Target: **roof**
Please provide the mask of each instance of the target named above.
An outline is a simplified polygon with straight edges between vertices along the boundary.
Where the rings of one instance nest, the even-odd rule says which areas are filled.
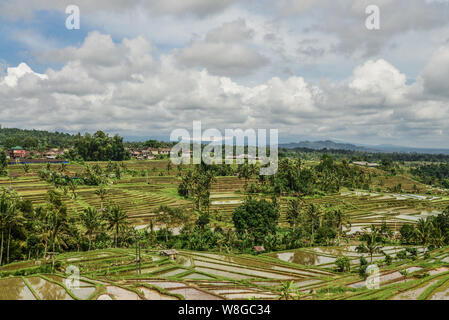
[[[171,250],[163,250],[159,252],[162,256],[163,255],[169,256],[178,254],[178,251],[174,249],[169,249]]]
[[[262,246],[254,246],[253,249],[254,251],[259,252],[264,252],[265,250],[266,249]]]
[[[14,147],[13,146],[12,150],[24,150],[22,147],[18,146]]]

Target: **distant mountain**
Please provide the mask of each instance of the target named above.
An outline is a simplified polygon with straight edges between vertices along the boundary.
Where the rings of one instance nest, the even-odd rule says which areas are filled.
[[[304,141],[296,143],[292,143],[284,144],[279,145],[280,148],[285,148],[289,149],[298,148],[305,148],[317,150],[327,149],[346,150],[354,151],[369,152],[380,152],[380,150],[376,150],[374,149],[347,143],[338,143],[328,140],[324,141]]]
[[[282,148],[292,149],[297,148],[305,148],[317,150],[327,149],[338,150],[345,150],[365,152],[378,152],[391,153],[395,152],[400,153],[410,153],[433,154],[449,154],[449,149],[431,148],[419,148],[399,146],[384,144],[374,146],[368,145],[357,145],[349,143],[339,143],[329,140],[323,141],[305,141],[294,143],[280,144],[279,147]]]

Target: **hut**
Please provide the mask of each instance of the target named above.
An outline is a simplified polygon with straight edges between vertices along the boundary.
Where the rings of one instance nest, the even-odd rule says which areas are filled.
[[[265,252],[265,248],[262,246],[254,246],[253,249],[253,251],[257,253],[261,253]]]
[[[178,256],[178,251],[174,249],[169,249],[171,250],[162,250],[158,253],[161,255],[169,257],[172,260],[176,260],[177,254]]]

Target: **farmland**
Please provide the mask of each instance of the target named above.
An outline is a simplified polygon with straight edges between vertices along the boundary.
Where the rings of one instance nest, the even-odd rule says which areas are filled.
[[[139,267],[136,271],[136,248],[132,243],[121,248],[107,248],[76,252],[59,252],[50,258],[37,257],[7,264],[0,268],[0,299],[52,300],[95,299],[169,300],[176,299],[288,299],[447,299],[449,291],[449,248],[442,247],[429,251],[424,245],[406,245],[394,237],[370,258],[380,267],[379,289],[367,289],[364,278],[357,273],[361,257],[369,259],[369,254],[358,252],[357,247],[361,243],[360,236],[371,226],[386,227],[397,235],[404,224],[415,224],[421,219],[439,215],[449,204],[449,199],[443,190],[424,185],[406,175],[389,176],[376,169],[365,169],[375,172],[372,187],[368,190],[343,188],[337,193],[303,196],[304,205],[337,207],[348,215],[350,223],[344,226],[344,237],[325,246],[310,245],[301,247],[255,254],[248,250],[240,252],[226,246],[205,250],[178,249],[175,258],[159,254],[164,244],[147,242],[142,249]],[[182,175],[189,167],[167,169],[167,160],[155,161],[125,161],[126,173],[107,184],[107,197],[101,200],[96,191],[99,187],[80,185],[76,190],[76,196],[68,192],[62,194],[62,199],[68,210],[69,217],[76,220],[81,212],[90,207],[99,208],[109,201],[119,205],[127,215],[128,222],[137,230],[150,232],[163,228],[158,219],[158,207],[167,206],[180,209],[188,213],[188,221],[195,221],[199,215],[192,200],[180,196],[177,191]],[[258,182],[253,177],[246,181],[235,176],[216,177],[210,188],[210,228],[233,229],[232,213],[246,200],[245,185]],[[9,166],[9,176],[0,179],[0,186],[17,192],[25,200],[30,200],[34,206],[45,205],[47,191],[56,188],[39,177],[38,173],[45,165],[31,165],[26,173],[22,165]],[[287,194],[279,198],[279,226],[289,227],[287,216],[289,201],[295,197]],[[80,272],[80,285],[73,290],[65,281],[68,276],[64,271],[69,266],[75,266]],[[73,174],[82,172],[84,164],[70,164],[64,169]],[[343,272],[338,271],[338,260],[346,257],[350,266]],[[182,225],[171,229],[172,234],[179,234]],[[399,183],[402,192],[390,192]],[[270,198],[263,194],[256,194],[257,199]],[[107,162],[96,163],[105,169]],[[385,264],[386,255],[392,260]]]

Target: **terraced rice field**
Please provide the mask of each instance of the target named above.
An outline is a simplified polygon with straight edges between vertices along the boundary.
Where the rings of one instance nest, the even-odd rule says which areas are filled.
[[[356,272],[336,273],[329,264],[304,264],[304,260],[287,259],[283,253],[260,255],[234,255],[206,252],[181,251],[174,261],[160,255],[155,251],[145,251],[142,258],[141,274],[136,273],[135,256],[132,249],[113,249],[93,251],[86,253],[66,253],[56,257],[64,266],[71,265],[79,267],[81,274],[80,285],[75,288],[69,286],[65,280],[68,276],[60,272],[53,274],[38,274],[21,277],[12,277],[0,279],[0,299],[35,300],[45,299],[58,300],[88,299],[111,300],[160,300],[183,299],[191,300],[240,299],[278,299],[281,292],[281,285],[287,281],[293,281],[294,295],[299,295],[299,299],[390,299],[395,300],[408,299],[449,299],[449,263],[444,261],[449,255],[449,248],[443,248],[432,252],[426,260],[421,255],[415,260],[402,260],[380,268],[379,289],[367,289],[365,281],[358,276]],[[325,247],[310,248],[306,250],[321,255],[337,257],[347,253],[354,253],[351,246],[329,248]],[[10,270],[18,270],[29,267],[29,262],[7,265]],[[409,271],[407,276],[402,275],[404,270]],[[396,248],[385,248],[391,251]]]

